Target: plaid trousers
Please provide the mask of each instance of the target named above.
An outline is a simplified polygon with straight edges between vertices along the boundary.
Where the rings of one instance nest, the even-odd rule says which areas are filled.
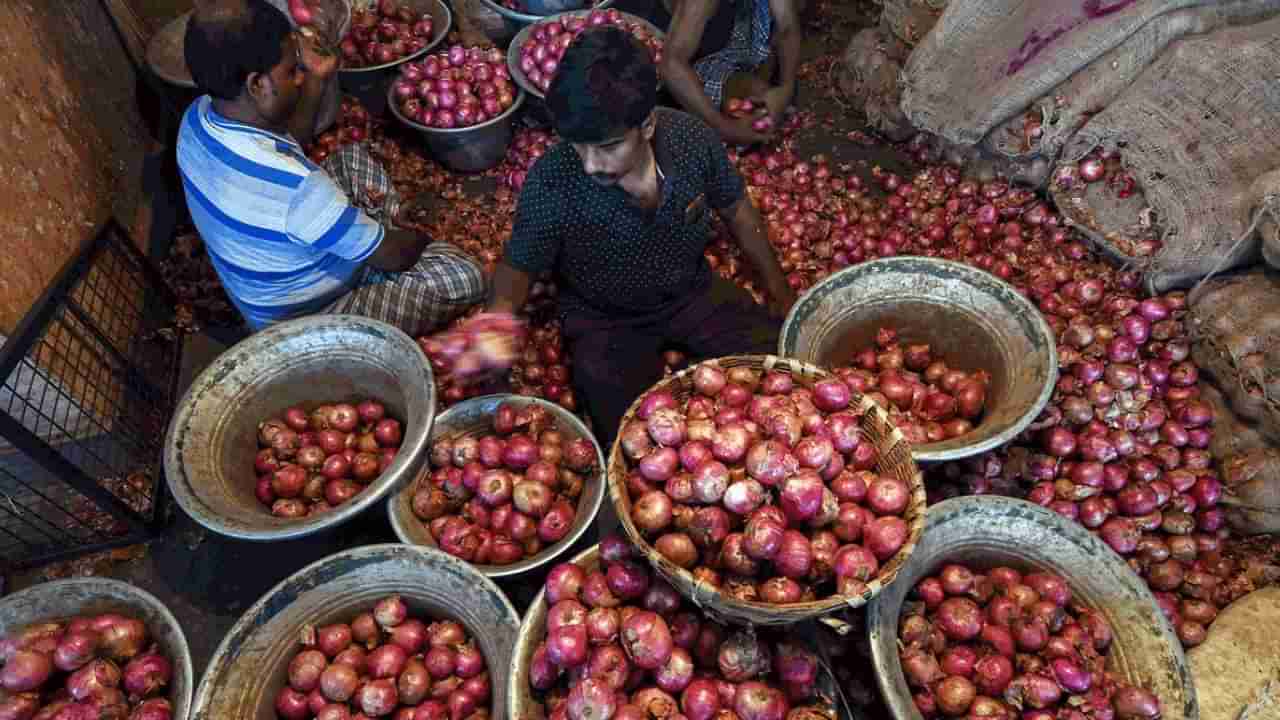
[[[487,286],[480,266],[460,249],[444,241],[429,244],[412,268],[398,272],[380,271],[366,264],[357,278],[355,288],[328,305],[322,313],[354,314],[378,319],[393,325],[414,337],[430,333],[486,298]],[[387,226],[399,215],[402,201],[381,164],[371,156],[363,145],[354,144],[343,147],[324,161],[323,166],[356,206],[371,217]]]
[[[724,98],[724,86],[729,76],[736,72],[754,69],[767,60],[771,50],[772,16],[768,0],[740,0],[739,10],[729,43],[726,47],[695,62],[694,70],[703,82],[704,91],[715,107],[720,107]]]

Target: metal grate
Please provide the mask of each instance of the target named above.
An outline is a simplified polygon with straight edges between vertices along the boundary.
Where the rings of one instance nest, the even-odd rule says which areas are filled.
[[[147,539],[167,520],[161,464],[163,435],[174,406],[181,355],[181,338],[173,330],[177,309],[171,293],[114,219],[65,267],[0,351],[0,550],[0,571]]]

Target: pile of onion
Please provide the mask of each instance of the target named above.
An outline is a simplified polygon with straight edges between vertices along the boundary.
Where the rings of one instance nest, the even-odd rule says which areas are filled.
[[[883,327],[876,332],[876,347],[864,349],[856,353],[851,366],[838,368],[833,372],[857,392],[864,394],[890,412],[897,426],[909,442],[915,445],[939,442],[962,436],[971,431],[980,420],[985,406],[989,374],[983,370],[967,372],[949,367],[946,361],[934,355],[928,343],[901,343],[895,329]]]
[[[523,185],[527,174],[533,165],[558,139],[554,133],[546,130],[521,128],[516,133],[501,165],[496,170],[500,184],[518,194]]]
[[[683,600],[671,586],[653,576],[630,544],[615,535],[601,541],[599,568],[563,563],[552,568],[545,583],[543,597],[548,607],[544,635],[533,653],[528,675],[535,697],[544,704],[548,720],[649,720],[653,718],[704,720],[796,720],[831,716],[818,704],[815,687],[819,665],[815,654],[788,641],[783,632],[776,641],[762,629],[751,631],[721,627]]]
[[[421,125],[444,129],[468,127],[486,122],[506,112],[515,102],[516,88],[512,82],[501,51],[496,48],[465,47],[456,45],[431,54],[419,61],[402,64],[391,89],[403,117]]]
[[[739,118],[755,117],[752,123],[752,128],[759,132],[765,132],[773,128],[773,120],[767,113],[767,108],[763,106],[757,106],[751,99],[737,98],[729,98],[725,104],[725,114],[733,118]]]
[[[139,720],[169,720],[173,716],[170,701],[164,697],[173,675],[173,664],[150,640],[144,621],[114,613],[34,624],[0,639],[0,718],[19,720],[73,720],[103,718]]]
[[[1142,191],[1135,179],[1123,165],[1120,151],[1097,148],[1073,165],[1064,164],[1051,176],[1054,189],[1072,199],[1082,199],[1091,186],[1101,183],[1109,195],[1119,201],[1124,201],[1137,195],[1142,200]],[[1107,237],[1108,242],[1115,244],[1124,254],[1134,257],[1148,257],[1160,252],[1163,244],[1150,216],[1144,217],[1140,210],[1133,223],[1122,233],[1110,233]]]
[[[552,320],[543,326],[533,328],[530,332],[530,340],[512,370],[512,382],[516,392],[522,395],[544,398],[572,411],[578,410],[578,403],[571,385],[570,359],[564,345],[559,320]],[[555,288],[552,283],[535,283],[531,290],[542,290],[538,298],[549,297],[554,298]]]
[[[308,157],[316,163],[324,162],[329,155],[345,145],[364,142],[370,136],[371,126],[371,119],[366,109],[356,100],[345,97],[341,100],[339,114],[335,126],[316,137],[307,149]]]
[[[306,628],[303,647],[288,663],[286,683],[275,698],[275,711],[282,720],[350,720],[387,717],[396,720],[488,720],[492,685],[484,656],[461,623],[444,618],[430,623],[411,616],[409,608],[398,594],[380,599],[370,611],[359,614],[348,622]]]
[[[899,634],[899,658],[918,710],[925,718],[948,717],[1021,718],[1025,720],[1082,720],[1113,717],[1119,720],[1158,720],[1161,706],[1153,693],[1127,684],[1105,670],[1113,633],[1103,615],[1075,601],[1065,579],[1045,572],[1022,573],[1010,567],[996,567],[986,573],[953,562],[917,584],[901,614]]]
[[[434,20],[430,13],[416,14],[410,7],[394,0],[382,0],[373,8],[359,8],[352,11],[351,24],[348,34],[339,44],[344,68],[358,68],[388,64],[422,51],[433,40]]]
[[[385,406],[376,400],[369,399],[354,403],[323,404],[308,412],[300,406],[289,407],[279,416],[268,419],[259,425],[258,438],[260,449],[255,457],[254,468],[258,478],[255,489],[256,498],[277,517],[298,518],[323,513],[347,502],[361,492],[392,463],[403,438],[402,423],[387,415]]]
[[[649,49],[655,65],[661,61],[663,41],[652,35],[646,27],[615,9],[589,11],[586,15],[573,16],[562,20],[548,20],[534,24],[527,39],[520,49],[519,67],[532,86],[543,92],[547,91],[558,69],[558,64],[564,53],[578,35],[589,28],[610,25],[618,27],[631,34]]]
[[[903,516],[911,503],[912,489],[905,481],[876,473],[878,450],[861,432],[861,411],[851,403],[855,396],[844,382],[832,376],[805,387],[785,373],[774,371],[763,374],[745,366],[724,369],[709,361],[693,368],[693,392],[682,400],[663,389],[642,396],[636,415],[624,423],[617,440],[630,470],[624,481],[631,499],[631,523],[659,553],[703,582],[738,600],[783,604],[811,601],[834,594],[858,594],[904,546],[910,530]]]
[[[534,404],[519,408],[503,402],[493,416],[493,434],[439,439],[431,446],[431,473],[424,477],[412,496],[412,512],[428,526],[441,549],[466,561],[484,565],[507,565],[535,555],[567,536],[576,516],[576,505],[586,481],[597,465],[596,445],[588,438],[572,438],[555,425],[555,419],[544,408]]]

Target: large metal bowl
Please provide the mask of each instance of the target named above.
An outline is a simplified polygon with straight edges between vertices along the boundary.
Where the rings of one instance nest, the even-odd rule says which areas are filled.
[[[59,580],[43,583],[15,593],[0,600],[0,638],[37,622],[70,618],[74,616],[114,612],[143,620],[150,637],[171,662],[173,673],[167,696],[172,706],[172,717],[176,720],[186,720],[189,712],[195,680],[188,644],[181,627],[170,611],[154,595],[127,583],[109,578],[86,577]]]
[[[480,0],[484,7],[500,16],[503,21],[503,29],[500,37],[493,38],[499,45],[513,38],[520,30],[529,25],[544,19],[553,14],[566,11],[566,4],[575,4],[580,7],[585,4],[574,0],[543,0],[535,3],[535,10],[546,10],[546,13],[532,12],[522,12],[510,9],[493,0]],[[589,9],[605,9],[611,6],[616,0],[602,0]]]
[[[934,352],[960,370],[985,369],[991,376],[985,414],[973,432],[942,442],[913,446],[913,456],[920,463],[952,461],[986,452],[1008,443],[1034,420],[1050,399],[1057,377],[1058,361],[1054,336],[1038,309],[1010,285],[988,273],[961,263],[929,258],[903,256],[862,263],[837,272],[808,290],[790,310],[779,336],[779,354],[826,367],[846,365],[858,348],[873,346],[876,331],[883,326],[896,327],[903,342],[930,344]]]
[[[402,481],[413,477],[426,457],[427,442],[435,415],[436,395],[432,371],[416,342],[397,328],[377,320],[351,315],[316,315],[285,322],[262,331],[231,347],[202,372],[189,388],[169,426],[164,456],[166,479],[177,502],[195,521],[214,532],[245,540],[270,541],[300,537],[340,525],[380,501]],[[309,409],[319,404],[375,397],[386,404],[389,415],[403,421],[403,445],[389,467],[351,501],[322,514],[299,519],[274,518],[254,495],[255,478],[252,466],[259,423],[295,403]]]
[[[507,704],[505,679],[520,623],[518,614],[495,584],[464,563],[437,550],[394,544],[364,546],[339,553],[305,567],[263,595],[233,626],[215,652],[197,690],[191,716],[195,720],[277,720],[273,699],[286,682],[288,662],[300,649],[299,638],[304,627],[349,621],[357,614],[368,611],[379,598],[399,593],[415,617],[452,618],[465,626],[483,654],[491,678],[492,698],[490,717],[500,719]]]
[[[482,123],[462,128],[439,128],[426,126],[406,118],[401,112],[393,96],[394,88],[388,87],[386,100],[388,108],[401,123],[418,131],[422,136],[431,154],[445,166],[457,172],[480,172],[498,165],[504,158],[513,136],[515,113],[525,102],[525,90],[519,91],[511,106],[501,114]]]
[[[520,50],[532,32],[532,22],[518,31],[508,47],[507,54],[507,64],[509,73],[516,84],[527,92],[541,100],[545,98],[544,93],[530,82],[520,67]],[[592,10],[605,9],[603,4],[591,9],[567,12],[545,17],[531,16],[534,22],[548,22],[589,15]],[[648,21],[632,14],[619,11],[620,15],[626,20],[640,24],[656,37],[665,41],[665,33]],[[659,78],[659,88],[663,83]]]
[[[433,19],[433,37],[423,50],[385,64],[355,68],[339,67],[339,83],[344,92],[354,96],[373,114],[382,114],[387,102],[387,91],[401,64],[417,59],[430,52],[444,40],[452,25],[452,13],[442,0],[398,0],[418,14],[429,13]],[[353,5],[365,5],[369,3],[356,0]]]
[[[1033,503],[997,496],[974,496],[950,499],[930,508],[923,537],[895,583],[889,585],[867,605],[867,622],[877,678],[884,699],[897,720],[921,720],[902,671],[899,656],[898,629],[903,600],[919,580],[937,571],[944,564],[952,560],[978,566],[1008,565],[1016,569],[1048,571],[1066,578],[1075,599],[1105,615],[1115,635],[1107,667],[1126,681],[1149,689],[1160,698],[1164,720],[1199,720],[1196,691],[1182,647],[1146,585],[1108,546],[1081,526]]]
[[[597,473],[586,479],[572,527],[566,536],[536,555],[506,566],[490,565],[472,565],[477,571],[490,578],[510,577],[541,568],[571,547],[595,521],[606,491],[605,458],[598,442],[582,421],[559,405],[541,399],[516,395],[491,395],[469,399],[444,410],[436,420],[431,440],[473,437],[491,433],[492,418],[498,406],[506,402],[517,408],[533,405],[541,406],[553,416],[566,441],[578,438],[590,439],[597,455]],[[387,500],[387,509],[392,527],[401,541],[408,544],[435,547],[437,543],[426,524],[414,515],[411,507],[412,497],[419,480],[430,472],[429,463],[424,463],[415,481],[404,486]]]

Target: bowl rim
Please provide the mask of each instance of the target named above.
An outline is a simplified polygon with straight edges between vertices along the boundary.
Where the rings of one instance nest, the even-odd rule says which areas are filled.
[[[506,54],[506,59],[508,71],[516,85],[538,99],[545,100],[545,94],[533,86],[519,66],[520,48],[528,38],[534,24],[553,21],[563,17],[570,18],[588,14],[596,10],[613,9],[629,20],[640,23],[665,43],[666,33],[647,20],[636,15],[602,5],[587,9],[568,11],[545,16],[532,16],[532,21],[517,32],[510,42]],[[659,90],[663,85],[663,79],[659,76]],[[480,0],[487,3],[492,0]]]
[[[372,559],[392,560],[398,554],[416,554],[424,557],[433,556],[460,568],[461,572],[474,574],[478,583],[487,586],[488,591],[501,599],[508,622],[517,628],[521,622],[521,617],[505,593],[490,579],[478,573],[469,565],[447,554],[429,547],[396,543],[381,543],[352,548],[321,558],[304,566],[267,590],[244,611],[219,642],[189,704],[190,710],[189,717],[195,720],[205,720],[198,710],[207,712],[204,707],[218,690],[212,686],[215,668],[212,659],[219,659],[224,663],[234,650],[238,654],[248,643],[261,626],[258,620],[277,596],[321,567],[366,556]],[[309,589],[318,590],[321,584]]]
[[[338,70],[339,74],[348,74],[353,75],[390,69],[406,62],[412,61],[433,50],[446,38],[448,33],[452,29],[453,17],[451,9],[443,0],[433,0],[436,6],[443,10],[445,19],[442,31],[438,33],[436,37],[421,50],[415,53],[407,55],[391,62],[373,66],[367,66],[356,68],[343,68],[340,61]]]
[[[438,128],[426,126],[406,118],[400,111],[393,95],[394,91],[394,82],[387,88],[387,106],[398,121],[422,133],[439,134],[444,135],[465,133],[479,130],[507,119],[517,110],[521,107],[525,100],[526,92],[524,88],[517,86],[518,93],[512,104],[502,113],[481,123],[459,128]]]
[[[180,652],[177,657],[171,657],[175,677],[180,670],[187,679],[186,693],[173,704],[173,716],[178,720],[185,720],[191,716],[195,691],[200,679],[195,676],[190,650],[190,645],[182,626],[167,605],[150,592],[131,583],[108,577],[91,576],[65,578],[43,582],[0,597],[0,606],[31,596],[38,597],[52,593],[59,594],[65,589],[80,586],[93,590],[109,586],[122,596],[135,598],[163,620],[176,637]]]
[[[602,446],[587,426],[573,413],[545,399],[509,393],[496,393],[467,399],[448,408],[436,417],[432,430],[432,437],[443,419],[447,425],[452,411],[455,415],[465,414],[459,408],[491,402],[501,403],[513,399],[545,407],[556,416],[557,420],[568,419],[574,430],[591,439],[597,454],[598,470],[594,485],[600,489],[588,498],[589,508],[578,507],[576,517],[585,511],[589,514],[582,526],[532,557],[506,566],[484,565],[463,561],[488,578],[510,577],[537,570],[560,556],[575,545],[594,524],[606,496],[609,492],[606,459]],[[429,459],[414,477],[387,497],[386,504],[388,519],[401,543],[416,547],[424,547],[443,553],[440,549],[418,543],[409,537],[399,518],[396,507],[402,497],[411,493],[418,478],[429,465]],[[433,440],[428,436],[428,447]]]
[[[1060,370],[1055,336],[1040,310],[1025,296],[1004,280],[965,263],[936,258],[903,255],[879,259],[850,266],[833,273],[807,290],[790,308],[779,332],[777,354],[788,358],[787,345],[789,340],[794,341],[799,331],[798,313],[807,298],[824,290],[844,275],[866,275],[885,268],[892,270],[904,265],[928,264],[938,266],[966,279],[979,278],[996,286],[1015,304],[1020,306],[1040,334],[1048,340],[1046,344],[1049,370],[1034,403],[1025,409],[1022,415],[1004,430],[983,440],[947,450],[933,450],[939,443],[913,445],[912,455],[918,463],[927,464],[955,461],[993,450],[1006,444],[1031,425],[1048,404],[1054,391]],[[910,271],[902,268],[899,272],[906,273]]]
[[[930,525],[948,522],[955,516],[969,508],[985,508],[990,510],[1000,506],[1039,517],[1054,534],[1069,536],[1093,548],[1095,561],[1111,566],[1118,571],[1131,572],[1120,556],[1114,553],[1101,539],[1085,528],[1048,509],[1027,501],[1004,496],[985,495],[950,498],[930,507],[921,544],[927,543]],[[895,634],[887,639],[879,631],[882,624],[881,616],[887,616],[891,611],[886,605],[885,594],[879,594],[866,605],[866,631],[870,642],[877,685],[892,717],[902,720],[920,720],[920,715],[910,703],[908,692],[905,700],[899,689],[908,687],[897,654],[897,617],[892,624]],[[1184,651],[1169,622],[1159,610],[1148,586],[1134,574],[1133,581],[1150,600],[1152,616],[1159,625],[1163,636],[1174,655],[1182,657],[1183,682],[1193,714],[1186,716],[1186,720],[1198,719],[1198,699]],[[902,570],[909,575],[913,564],[945,563],[946,557],[925,561],[923,553],[915,552]],[[896,649],[891,658],[884,657],[888,643]],[[901,616],[900,605],[894,612]]]
[[[480,0],[485,6],[507,19],[526,23],[530,24],[555,15],[539,15],[519,12],[505,7],[493,0]],[[603,0],[590,8],[584,8],[585,10],[602,9],[606,9],[614,4],[615,0]],[[564,11],[567,12],[580,12],[579,11]]]
[[[387,323],[360,315],[338,314],[314,314],[279,323],[251,335],[227,349],[197,375],[180,400],[171,419],[164,438],[163,469],[169,492],[184,512],[202,527],[230,538],[255,542],[267,542],[296,539],[332,529],[356,517],[383,500],[424,457],[430,435],[437,415],[438,397],[434,384],[434,374],[429,363],[423,360],[423,380],[426,396],[426,426],[419,448],[401,446],[407,453],[399,452],[388,470],[403,462],[395,474],[384,478],[382,473],[361,493],[349,502],[316,516],[297,519],[277,528],[259,528],[245,529],[239,525],[229,526],[216,515],[204,511],[210,508],[192,489],[193,482],[187,471],[182,446],[194,413],[196,396],[217,385],[236,356],[256,351],[258,346],[277,343],[275,335],[298,326],[331,324],[362,325],[394,342],[399,342],[419,352],[417,343],[401,330]]]

